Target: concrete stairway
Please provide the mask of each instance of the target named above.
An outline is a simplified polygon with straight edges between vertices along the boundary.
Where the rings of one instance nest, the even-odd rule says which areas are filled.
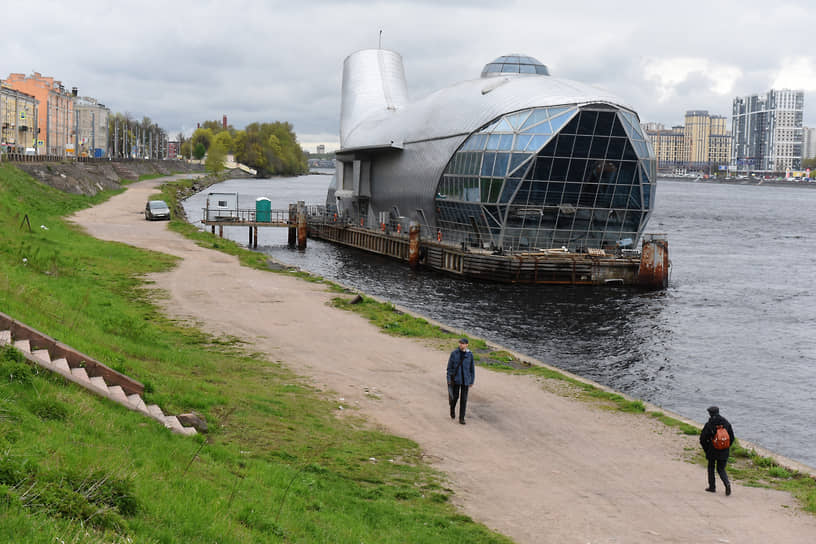
[[[144,388],[142,384],[113,370],[106,366],[10,318],[0,312],[0,346],[10,344],[23,354],[27,360],[43,368],[61,375],[66,379],[98,395],[109,399],[158,421],[173,432],[185,435],[197,434],[196,427],[183,425],[177,416],[167,415],[155,404],[147,405],[142,398]]]
[[[122,162],[118,161],[113,161],[111,164],[114,170],[121,180],[127,180],[136,181],[139,179],[139,175],[129,166]]]

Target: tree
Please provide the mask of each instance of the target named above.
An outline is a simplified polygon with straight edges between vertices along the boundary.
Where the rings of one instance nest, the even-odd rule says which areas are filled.
[[[207,157],[205,163],[205,168],[209,171],[216,174],[225,169],[224,163],[226,156],[226,148],[220,143],[216,141],[210,147],[207,153]]]
[[[223,131],[216,134],[214,140],[214,144],[222,147],[225,153],[229,153],[233,151],[234,147],[233,139],[229,132]]]
[[[198,144],[202,144],[207,151],[211,145],[214,138],[213,130],[205,128],[199,128],[193,133],[192,140],[194,150]]]
[[[203,144],[199,142],[199,143],[194,146],[193,151],[193,156],[196,160],[200,160],[207,154],[207,150]]]

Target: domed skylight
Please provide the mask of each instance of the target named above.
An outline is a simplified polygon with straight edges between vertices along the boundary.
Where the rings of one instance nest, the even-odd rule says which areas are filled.
[[[535,58],[523,55],[514,54],[501,56],[491,62],[486,64],[481,74],[481,78],[497,76],[518,75],[549,75],[547,67]]]

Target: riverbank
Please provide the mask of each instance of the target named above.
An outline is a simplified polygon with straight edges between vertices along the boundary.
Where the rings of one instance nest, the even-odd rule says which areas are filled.
[[[686,460],[697,451],[696,437],[678,434],[653,418],[614,411],[562,395],[558,385],[536,376],[518,376],[480,370],[470,400],[468,426],[455,425],[447,416],[444,368],[449,346],[384,335],[361,317],[327,306],[334,295],[315,285],[290,277],[241,267],[235,258],[196,245],[158,224],[145,222],[135,213],[159,183],[145,180],[100,206],[79,213],[74,220],[95,236],[178,256],[178,267],[149,277],[166,297],[161,304],[171,318],[193,321],[212,334],[238,336],[267,356],[308,377],[336,403],[338,416],[360,414],[372,423],[420,443],[426,460],[449,476],[455,502],[470,516],[521,542],[670,542],[765,541],[809,542],[816,531],[816,518],[798,511],[789,494],[736,484],[732,497],[704,493],[705,470]]]

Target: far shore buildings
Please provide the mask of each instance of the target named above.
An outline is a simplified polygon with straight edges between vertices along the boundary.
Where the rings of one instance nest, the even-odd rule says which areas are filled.
[[[0,151],[10,153],[24,153],[28,150],[34,150],[36,146],[38,121],[38,109],[39,101],[33,96],[7,86],[4,81],[0,81]]]
[[[659,170],[664,171],[692,170],[710,174],[725,169],[729,163],[731,151],[731,136],[727,129],[725,116],[711,115],[706,110],[690,110],[686,112],[684,125],[673,126],[669,129],[658,123],[645,123],[643,127],[654,147]]]
[[[92,98],[78,96],[76,86],[69,92],[59,80],[34,72],[27,76],[21,73],[11,73],[2,85],[5,99],[0,106],[6,105],[6,109],[0,109],[0,115],[3,119],[3,142],[8,146],[9,138],[15,138],[15,148],[30,150],[38,155],[107,157],[108,141],[108,125],[109,109]],[[10,108],[20,108],[17,102],[9,106],[10,95],[13,91],[32,98],[34,105],[32,111],[30,129],[18,130],[17,126],[12,126]],[[14,120],[22,121],[19,110],[13,112]],[[24,100],[18,95],[18,102]]]

